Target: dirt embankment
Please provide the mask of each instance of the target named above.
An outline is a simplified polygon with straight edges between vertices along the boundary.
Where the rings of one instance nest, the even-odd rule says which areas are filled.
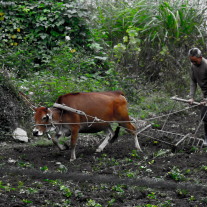
[[[8,140],[12,139],[11,135],[7,134],[12,134],[13,130],[14,130],[18,127],[22,128],[30,133],[30,128],[32,119],[31,118],[31,111],[28,106],[19,94],[16,88],[12,86],[12,85],[8,79],[6,78],[0,73],[0,140],[4,139]]]

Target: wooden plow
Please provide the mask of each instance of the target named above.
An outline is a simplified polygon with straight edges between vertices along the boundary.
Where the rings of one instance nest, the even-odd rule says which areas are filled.
[[[188,103],[188,100],[178,98],[175,96],[171,98],[171,99],[175,101],[162,127],[162,129],[156,129],[150,124],[148,125],[144,128],[141,131],[137,132],[137,135],[145,136],[146,137],[159,141],[168,145],[170,145],[173,147],[178,147],[178,145],[182,145],[183,148],[186,144],[189,145],[190,145],[196,148],[200,148],[201,149],[203,147],[204,141],[203,139],[197,137],[196,134],[201,124],[203,119],[200,122],[194,134],[190,133],[189,133],[186,135],[178,133],[166,131],[165,132],[164,128],[169,118],[170,114],[172,114],[173,109],[177,101],[180,101]],[[201,104],[197,102],[193,102],[194,105],[199,105]],[[203,118],[206,116],[204,114],[204,116]]]

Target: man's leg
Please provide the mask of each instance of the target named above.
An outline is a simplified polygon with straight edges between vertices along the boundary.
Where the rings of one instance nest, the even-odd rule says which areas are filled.
[[[207,108],[205,105],[202,109],[201,114],[201,119],[203,118],[203,120],[204,126],[204,132],[205,136],[204,141],[204,145],[202,146],[207,147],[207,115],[206,110],[207,112]],[[203,117],[204,115],[205,117],[204,118]]]

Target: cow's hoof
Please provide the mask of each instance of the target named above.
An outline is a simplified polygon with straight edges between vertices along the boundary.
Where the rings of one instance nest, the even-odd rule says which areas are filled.
[[[102,149],[98,148],[97,150],[96,148],[96,152],[102,152]]]
[[[75,159],[76,158],[72,159],[71,157],[70,162],[73,162]]]
[[[140,148],[136,150],[138,151],[136,152],[140,153],[144,153],[143,152]]]

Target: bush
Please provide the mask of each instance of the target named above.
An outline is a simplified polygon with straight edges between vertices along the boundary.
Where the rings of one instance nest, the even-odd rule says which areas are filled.
[[[59,2],[55,0],[24,0],[22,1],[7,2],[1,1],[0,4],[0,22],[1,20],[0,37],[1,42],[0,44],[1,54],[4,58],[4,63],[18,71],[23,73],[23,75],[27,72],[24,68],[27,63],[20,65],[16,68],[12,62],[14,58],[22,59],[21,55],[26,54],[26,59],[36,64],[32,65],[36,70],[40,69],[38,64],[48,64],[56,50],[58,49],[61,42],[68,41],[75,47],[81,46],[89,49],[87,46],[89,42],[90,33],[84,20],[89,16],[84,6],[76,1],[67,1]],[[13,56],[10,59],[9,56]]]

